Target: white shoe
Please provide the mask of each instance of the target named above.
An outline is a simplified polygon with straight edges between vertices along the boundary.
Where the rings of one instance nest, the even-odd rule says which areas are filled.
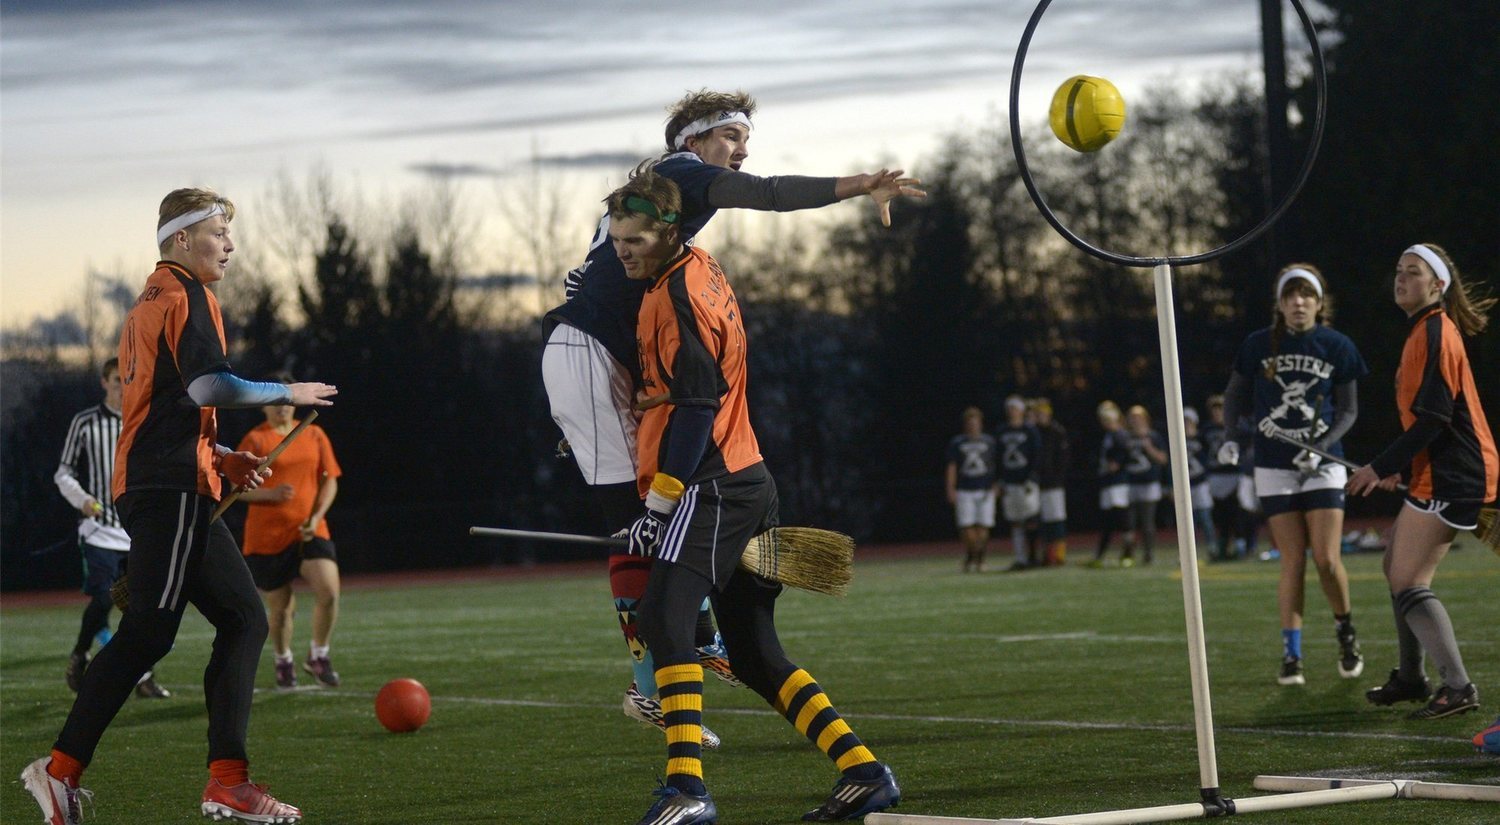
[[[52,757],[43,757],[29,764],[19,777],[26,789],[30,791],[39,805],[48,825],[81,825],[82,815],[80,802],[85,799],[92,802],[92,792],[79,788],[71,788],[65,783],[49,775],[46,769]]]
[[[642,723],[660,728],[665,734],[666,726],[660,704],[655,698],[644,696],[633,682],[626,690],[622,704],[622,710],[625,715]],[[722,743],[720,737],[705,726],[701,726],[701,747],[705,749],[718,749]]]

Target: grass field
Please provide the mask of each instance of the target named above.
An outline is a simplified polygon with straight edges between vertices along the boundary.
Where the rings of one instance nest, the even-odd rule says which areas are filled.
[[[851,595],[842,601],[792,592],[781,599],[780,624],[788,653],[815,676],[876,754],[894,767],[905,791],[901,811],[953,816],[1036,816],[1195,801],[1199,785],[1179,579],[1173,564],[1127,570],[1056,569],[962,577],[953,556],[869,559],[859,565]],[[261,668],[251,731],[252,775],[305,811],[307,823],[634,823],[665,761],[661,735],[623,717],[617,706],[629,676],[601,565],[596,570],[547,577],[483,579],[346,592],[334,650],[344,688],[275,693],[268,656]],[[1490,703],[1478,714],[1431,722],[1406,721],[1402,710],[1370,708],[1361,695],[1394,665],[1395,644],[1378,556],[1346,556],[1368,668],[1360,680],[1339,679],[1331,620],[1314,578],[1308,582],[1307,686],[1280,688],[1274,680],[1280,654],[1273,563],[1242,562],[1204,567],[1202,585],[1220,780],[1227,796],[1249,796],[1257,773],[1400,778],[1478,784],[1500,784],[1500,758],[1474,753],[1468,741],[1500,705],[1500,561],[1471,540],[1445,563],[1435,587],[1454,618],[1469,670]],[[129,702],[107,734],[84,784],[95,792],[98,823],[193,823],[206,773],[201,674],[212,632],[191,610],[175,649],[157,668],[174,699]],[[706,719],[726,744],[705,757],[705,773],[725,823],[790,823],[823,799],[836,777],[832,765],[753,695],[709,680]],[[7,607],[0,616],[1,819],[10,824],[36,820],[36,808],[15,778],[28,761],[46,752],[72,701],[61,676],[82,605],[63,608]],[[1500,823],[1500,805],[1392,800],[1248,816],[1248,823]],[[415,676],[433,693],[433,719],[416,734],[389,735],[374,720],[371,697],[386,679]],[[308,616],[304,603],[295,648],[305,651]]]

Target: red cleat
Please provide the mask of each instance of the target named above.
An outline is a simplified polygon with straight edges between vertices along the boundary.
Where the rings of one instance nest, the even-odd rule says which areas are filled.
[[[210,780],[203,793],[201,810],[203,815],[215,821],[227,820],[260,825],[296,825],[301,822],[302,816],[300,809],[279,801],[266,792],[266,786],[248,782],[229,787],[224,786],[216,780]]]

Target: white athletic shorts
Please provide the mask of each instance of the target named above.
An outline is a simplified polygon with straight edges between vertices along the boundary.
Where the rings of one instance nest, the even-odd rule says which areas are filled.
[[[1065,492],[1065,488],[1047,488],[1040,491],[1040,505],[1041,521],[1046,522],[1061,522],[1067,519]]]
[[[1195,510],[1211,509],[1215,500],[1211,493],[1211,486],[1209,481],[1203,481],[1196,484],[1192,485],[1190,492],[1192,507]]]
[[[979,526],[991,528],[995,525],[996,499],[993,487],[976,490],[956,490],[955,513],[957,527],[962,528]]]
[[[1236,492],[1239,506],[1244,512],[1255,513],[1260,512],[1260,502],[1255,490],[1254,479],[1248,475],[1241,474],[1239,478],[1238,487]]]
[[[1005,519],[1009,522],[1023,522],[1036,517],[1040,511],[1040,490],[1034,483],[1025,484],[1003,484],[1002,510]]]
[[[1208,478],[1208,483],[1211,495],[1214,500],[1223,500],[1236,495],[1238,490],[1240,475],[1236,473],[1211,473]]]
[[[1101,510],[1118,509],[1127,508],[1130,502],[1130,486],[1122,483],[1102,487],[1100,491],[1099,504]]]
[[[1137,483],[1128,484],[1130,503],[1158,502],[1163,498],[1162,486],[1160,482],[1150,482],[1145,484]]]
[[[1256,495],[1261,498],[1282,495],[1291,495],[1319,490],[1334,489],[1342,490],[1347,482],[1347,469],[1341,465],[1331,462],[1325,462],[1319,466],[1317,472],[1311,475],[1305,475],[1294,469],[1266,468],[1258,467],[1254,468],[1254,487]]]
[[[595,338],[568,324],[559,324],[549,337],[542,358],[542,374],[553,418],[562,431],[586,482],[592,486],[636,481],[637,460],[636,447],[637,414],[633,410],[633,383],[629,373]]]

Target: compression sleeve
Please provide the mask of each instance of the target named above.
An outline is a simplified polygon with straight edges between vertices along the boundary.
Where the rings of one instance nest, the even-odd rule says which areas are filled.
[[[711,435],[716,409],[706,406],[678,406],[671,413],[666,453],[660,470],[687,484],[701,463]]]
[[[783,176],[761,177],[735,171],[720,174],[709,186],[707,192],[709,206],[716,208],[740,208],[781,212],[822,207],[838,202],[835,192],[837,178],[830,178],[787,175]]]
[[[277,382],[255,382],[247,381],[227,371],[216,371],[200,375],[189,384],[186,392],[196,405],[229,408],[250,408],[260,406],[290,404],[292,400],[290,386]]]
[[[1224,391],[1224,406],[1226,437],[1236,441],[1242,445],[1246,442],[1250,431],[1241,426],[1241,419],[1246,413],[1250,391],[1250,379],[1237,371],[1231,374],[1230,380]]]
[[[1407,471],[1416,455],[1441,434],[1446,425],[1436,417],[1422,416],[1370,464],[1371,468],[1382,478]]]
[[[1324,449],[1340,440],[1354,424],[1358,416],[1357,381],[1351,380],[1334,386],[1334,416],[1330,429],[1321,437],[1312,445]]]

